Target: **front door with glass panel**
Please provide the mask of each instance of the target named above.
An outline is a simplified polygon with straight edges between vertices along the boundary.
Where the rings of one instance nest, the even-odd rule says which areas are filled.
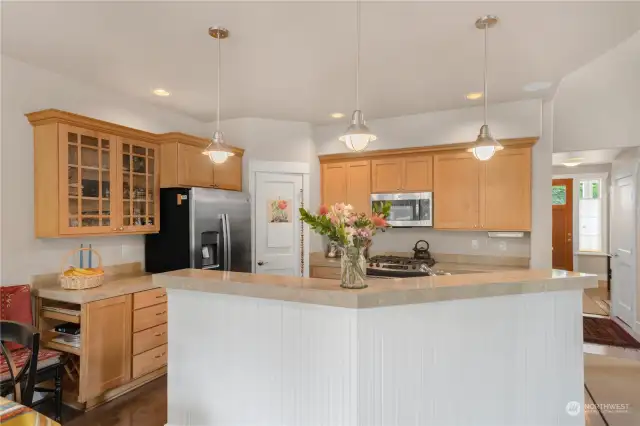
[[[572,271],[573,269],[573,240],[572,236],[573,232],[573,179],[554,179],[552,185],[552,262],[553,268]]]
[[[60,234],[83,234],[108,233],[113,231],[117,221],[114,215],[113,190],[112,184],[115,180],[115,172],[113,166],[116,162],[116,151],[115,146],[116,140],[114,136],[61,124],[59,128],[60,194]]]

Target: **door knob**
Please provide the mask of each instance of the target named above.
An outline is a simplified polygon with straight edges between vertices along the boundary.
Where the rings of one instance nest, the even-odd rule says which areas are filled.
[[[268,263],[269,262],[259,261],[256,263],[260,266],[262,266]]]
[[[123,231],[124,229],[123,225],[122,227],[121,225],[119,228],[120,231]]]

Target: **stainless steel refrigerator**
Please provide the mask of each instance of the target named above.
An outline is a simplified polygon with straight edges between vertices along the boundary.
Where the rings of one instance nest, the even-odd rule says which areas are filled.
[[[146,235],[145,246],[145,264],[147,272],[157,273],[187,268],[222,270],[245,272],[251,272],[251,235],[250,202],[248,194],[222,190],[199,188],[169,188],[160,190],[160,233]]]

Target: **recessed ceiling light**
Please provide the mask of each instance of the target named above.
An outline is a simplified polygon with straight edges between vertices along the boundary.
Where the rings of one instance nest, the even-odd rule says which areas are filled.
[[[579,157],[576,158],[570,158],[568,159],[564,162],[562,164],[567,167],[575,167],[581,164],[582,164],[582,162],[583,158]]]
[[[529,92],[534,92],[547,89],[552,86],[552,82],[532,82],[523,86],[523,90]]]
[[[170,95],[170,92],[167,91],[161,88],[156,88],[158,89],[154,89],[153,92],[155,95],[165,97]]]
[[[471,92],[466,95],[466,99],[471,100],[475,100],[479,99],[483,97],[483,92]]]
[[[331,116],[333,118],[337,118],[335,119],[342,118],[346,115],[345,114],[337,112],[336,113],[332,113]]]

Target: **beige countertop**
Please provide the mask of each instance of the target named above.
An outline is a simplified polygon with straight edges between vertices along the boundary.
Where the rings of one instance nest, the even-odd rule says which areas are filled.
[[[369,287],[361,290],[348,290],[340,288],[337,280],[242,273],[186,269],[152,276],[156,286],[172,289],[206,292],[349,308],[368,308],[509,295],[585,289],[597,287],[597,276],[593,275],[556,270],[518,270],[484,273],[392,279],[375,279],[367,280]]]
[[[439,261],[431,268],[434,270],[442,270],[446,272],[453,272],[462,270],[472,272],[483,272],[504,271],[528,269],[528,258],[488,256],[464,255],[456,255],[434,254],[435,259],[443,259]],[[331,267],[340,268],[341,264],[340,258],[326,258],[323,253],[315,252],[310,254],[310,258],[309,262],[311,267]],[[411,257],[410,253],[392,253],[395,255],[403,255],[407,257]]]
[[[68,290],[64,289],[56,282],[54,283],[42,284],[33,288],[32,293],[36,296],[47,299],[70,303],[81,304],[138,292],[157,288],[160,286],[154,283],[151,275],[143,275],[137,273],[130,276],[124,276],[106,277],[104,283],[100,286],[95,288],[83,290]]]

